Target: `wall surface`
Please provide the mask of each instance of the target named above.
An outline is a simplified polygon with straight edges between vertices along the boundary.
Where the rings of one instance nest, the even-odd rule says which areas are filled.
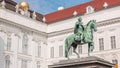
[[[27,61],[27,67],[30,68],[37,68],[37,63],[40,62],[40,64],[41,68],[48,68],[48,65],[58,62],[61,60],[66,60],[66,58],[64,56],[64,42],[67,36],[74,33],[73,32],[75,23],[77,21],[78,17],[75,17],[67,19],[53,23],[48,25],[42,22],[37,21],[24,16],[17,13],[11,11],[7,9],[0,8],[0,47],[0,64],[4,64],[1,61],[5,61],[3,60],[1,60],[3,57],[9,55],[10,57],[11,65],[10,63],[10,68],[21,68],[22,64],[22,61],[25,60]],[[98,31],[96,32],[94,32],[94,41],[95,47],[94,51],[89,55],[96,56],[97,56],[109,61],[112,62],[112,60],[117,59],[118,61],[119,67],[120,65],[120,45],[119,47],[120,41],[119,43],[120,37],[120,10],[120,6],[116,6],[116,7],[107,8],[103,10],[91,13],[92,14],[87,14],[81,15],[81,16],[83,20],[83,25],[86,25],[89,20],[94,19],[97,21],[97,27]],[[28,38],[28,54],[24,54],[23,51],[23,38],[24,34],[27,34]],[[85,45],[82,46],[82,53],[79,53],[81,57],[86,57],[88,52],[87,51],[88,47],[86,43]],[[5,50],[6,49],[7,41],[7,37],[11,36],[11,50],[9,51]],[[111,48],[111,41],[110,37],[112,36],[115,36],[116,44],[116,48],[114,49]],[[104,50],[100,51],[99,40],[100,38],[104,38]],[[78,57],[72,52],[72,53],[70,56],[71,59]],[[41,56],[39,58],[38,53],[38,46],[41,46],[40,53]],[[54,54],[52,58],[51,55],[51,50],[52,46],[54,49],[52,54]],[[60,51],[60,46],[62,46],[62,48]],[[78,52],[78,47],[76,51]],[[60,57],[60,53],[62,54]]]

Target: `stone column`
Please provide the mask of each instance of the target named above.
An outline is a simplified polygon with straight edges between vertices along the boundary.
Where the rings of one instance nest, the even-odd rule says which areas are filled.
[[[3,39],[0,37],[0,68],[4,68],[4,59],[5,61],[4,56],[4,48],[5,44]]]
[[[13,45],[14,57],[13,64],[14,66],[12,67],[17,68],[18,66],[17,67],[18,63],[18,52],[19,40],[19,35],[18,34],[14,34],[13,37]]]
[[[4,48],[5,44],[4,39],[4,34],[5,34],[2,28],[2,26],[0,26],[0,68],[4,68],[5,62],[4,63],[5,59],[5,57],[4,50],[5,52]]]

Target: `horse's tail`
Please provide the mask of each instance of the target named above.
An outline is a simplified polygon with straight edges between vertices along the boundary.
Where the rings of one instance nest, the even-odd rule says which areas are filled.
[[[68,55],[68,40],[66,38],[65,43],[65,56],[67,59]]]

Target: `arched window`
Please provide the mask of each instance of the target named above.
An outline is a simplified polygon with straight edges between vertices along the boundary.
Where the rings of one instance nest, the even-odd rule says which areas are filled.
[[[91,6],[87,6],[86,11],[87,14],[90,13],[94,12],[94,8]]]
[[[6,50],[9,51],[11,50],[11,42],[12,38],[11,40],[11,35],[8,35],[7,38],[7,45]]]
[[[8,55],[6,56],[5,57],[5,68],[10,68],[10,56]]]
[[[27,54],[28,48],[28,37],[26,33],[23,35],[22,46],[22,52],[25,54]]]
[[[118,60],[117,59],[113,59],[112,62],[114,65],[115,63],[115,68],[118,68]]]
[[[40,62],[39,60],[37,63],[37,68],[40,68],[41,67]]]
[[[22,68],[27,68],[27,60],[22,60],[21,67]]]

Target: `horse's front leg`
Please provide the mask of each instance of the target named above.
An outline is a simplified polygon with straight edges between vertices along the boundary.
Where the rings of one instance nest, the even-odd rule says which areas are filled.
[[[92,41],[90,44],[90,51],[92,52],[94,49],[94,43]]]
[[[71,47],[70,45],[67,50],[67,55],[68,61],[70,59],[69,56],[69,51]]]
[[[90,51],[91,53],[94,49],[94,43],[92,42],[90,43],[88,43],[88,56],[90,56]]]

